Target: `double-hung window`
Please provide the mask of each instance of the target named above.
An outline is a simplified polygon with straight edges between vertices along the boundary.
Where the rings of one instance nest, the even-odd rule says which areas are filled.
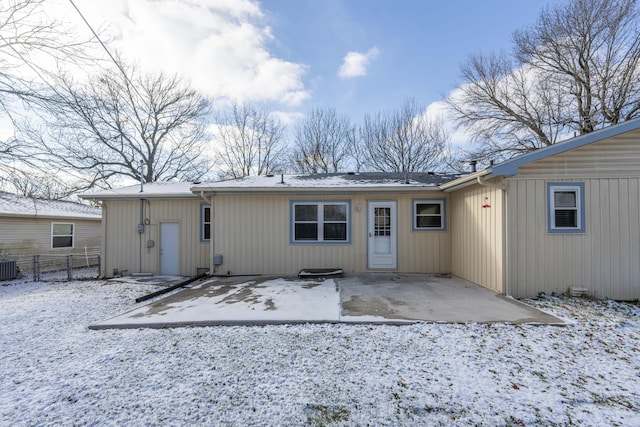
[[[296,201],[291,202],[292,234],[291,239],[292,243],[348,243],[350,239],[350,205],[348,201],[327,201],[319,202]]]
[[[445,200],[427,200],[413,200],[413,230],[445,230]]]
[[[204,205],[204,203],[201,207],[201,214],[200,241],[209,241],[211,237],[211,209],[209,205]]]
[[[51,248],[74,248],[74,223],[52,223],[51,232]]]
[[[548,183],[547,187],[548,195],[548,233],[581,233],[585,232],[584,219],[584,183]]]

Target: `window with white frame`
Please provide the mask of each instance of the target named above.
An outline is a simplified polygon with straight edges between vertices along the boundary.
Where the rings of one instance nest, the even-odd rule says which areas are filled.
[[[553,233],[581,233],[585,231],[584,222],[584,183],[548,183],[548,232]]]
[[[51,248],[74,248],[74,223],[52,223],[51,232]]]
[[[445,200],[427,200],[413,200],[413,230],[445,230]]]
[[[201,232],[200,241],[209,241],[211,238],[211,209],[209,205],[201,205]]]
[[[349,202],[319,202],[297,201],[291,203],[292,227],[292,232],[291,241],[294,243],[311,243],[315,242],[334,243],[349,243]]]

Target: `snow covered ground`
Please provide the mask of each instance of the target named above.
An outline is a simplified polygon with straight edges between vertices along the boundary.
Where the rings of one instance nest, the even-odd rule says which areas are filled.
[[[493,324],[417,324],[402,326],[332,324],[164,329],[90,330],[86,326],[139,306],[133,299],[158,288],[152,285],[93,281],[62,283],[24,283],[0,284],[0,425],[452,425],[640,425],[640,309],[637,305],[549,297],[531,304],[576,323],[567,327]]]

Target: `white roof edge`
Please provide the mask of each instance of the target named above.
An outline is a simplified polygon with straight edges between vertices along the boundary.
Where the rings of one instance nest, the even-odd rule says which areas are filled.
[[[502,176],[512,176],[519,174],[519,167],[523,165],[574,149],[626,133],[635,130],[640,129],[640,118],[630,120],[585,134],[531,152],[493,166],[493,175]]]
[[[22,213],[0,213],[0,216],[8,218],[19,218],[42,219],[48,219],[71,220],[77,220],[102,221],[102,215],[94,215],[86,214],[88,215],[76,214],[77,215],[71,214],[67,215],[57,214],[44,214]]]
[[[194,199],[199,198],[199,194],[189,193],[181,193],[177,194],[173,193],[144,193],[131,194],[104,194],[100,195],[96,194],[82,194],[77,196],[85,200],[96,200],[100,201],[105,200],[110,200],[133,199],[137,200],[144,199]]]
[[[293,186],[273,187],[210,187],[206,188],[202,187],[192,188],[193,193],[199,195],[200,193],[209,194],[259,194],[292,193],[300,194],[319,193],[355,193],[388,192],[436,191],[440,190],[439,186],[435,185],[417,185],[396,186],[386,186],[372,187],[352,186],[334,187],[336,186],[298,187]]]

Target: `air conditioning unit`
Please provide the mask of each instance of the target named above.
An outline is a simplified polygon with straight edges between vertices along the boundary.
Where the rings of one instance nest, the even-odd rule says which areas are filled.
[[[0,280],[11,280],[17,278],[17,267],[16,260],[10,259],[0,259]]]

